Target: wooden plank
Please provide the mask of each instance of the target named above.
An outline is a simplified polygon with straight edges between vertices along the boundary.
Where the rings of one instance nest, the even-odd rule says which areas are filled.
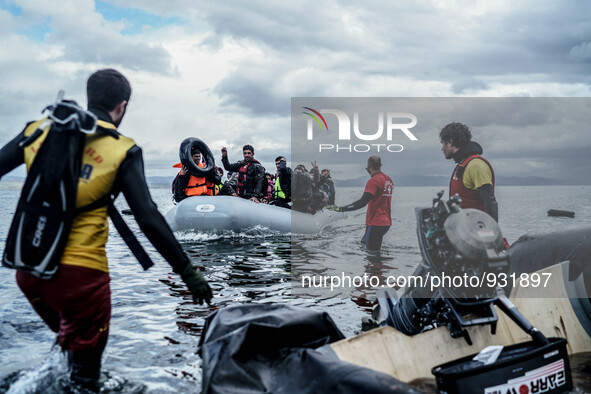
[[[331,345],[336,354],[343,360],[384,372],[404,382],[425,378],[432,378],[431,369],[437,365],[478,352],[485,347],[491,345],[508,345],[531,340],[529,336],[501,312],[497,310],[499,317],[496,335],[490,335],[490,326],[469,327],[468,331],[474,344],[470,347],[463,338],[452,339],[446,326],[413,336],[407,336],[391,327],[381,327]],[[569,354],[591,351],[591,339],[579,322],[563,289],[555,289],[553,293],[549,292],[545,293],[556,298],[525,298],[533,295],[532,289],[516,288],[512,295],[512,301],[531,323],[547,336],[557,336],[564,337],[569,341],[568,348]],[[547,270],[554,277],[562,279],[562,268],[558,265]]]

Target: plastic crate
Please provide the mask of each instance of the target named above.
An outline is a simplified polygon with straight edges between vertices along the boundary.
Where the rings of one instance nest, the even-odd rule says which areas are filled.
[[[488,365],[473,360],[475,355],[469,356],[434,367],[432,371],[436,378],[438,388],[441,393],[456,394],[480,393],[489,394],[511,394],[560,393],[572,390],[572,381],[569,362],[566,347],[567,341],[563,338],[548,338],[551,343],[541,346],[533,342],[527,342],[505,347],[495,362]]]

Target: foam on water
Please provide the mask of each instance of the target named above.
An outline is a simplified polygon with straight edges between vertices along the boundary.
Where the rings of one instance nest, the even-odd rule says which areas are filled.
[[[291,234],[287,233],[287,234],[258,225],[241,232],[235,232],[231,230],[204,231],[194,230],[184,230],[176,231],[175,234],[176,238],[180,241],[211,242],[217,241],[223,239],[235,239],[274,238],[280,236],[288,236]]]
[[[67,358],[64,352],[62,352],[59,346],[54,345],[49,354],[40,367],[36,367],[32,369],[22,370],[12,375],[14,379],[11,383],[6,394],[39,393],[37,392],[52,393],[58,393],[62,392],[64,383],[67,387],[69,379],[68,375]]]

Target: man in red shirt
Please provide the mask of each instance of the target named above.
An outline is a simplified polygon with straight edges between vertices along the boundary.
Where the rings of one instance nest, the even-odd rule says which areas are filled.
[[[383,237],[389,229],[392,223],[391,216],[391,204],[393,185],[392,179],[381,171],[381,158],[376,155],[368,157],[367,167],[366,169],[371,176],[365,187],[364,193],[360,199],[351,204],[337,208],[337,210],[345,212],[359,209],[368,204],[366,219],[366,230],[362,242],[366,245],[369,250],[380,250]]]

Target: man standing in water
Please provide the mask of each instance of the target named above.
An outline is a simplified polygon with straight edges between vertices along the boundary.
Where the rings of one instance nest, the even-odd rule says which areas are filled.
[[[381,171],[382,164],[381,159],[378,155],[373,155],[368,158],[366,169],[371,177],[366,184],[364,192],[360,199],[348,205],[336,208],[336,210],[344,212],[349,211],[356,210],[368,205],[366,216],[366,231],[361,241],[367,246],[368,250],[376,251],[381,248],[383,237],[389,229],[392,223],[391,214],[391,204],[393,185],[392,179]]]
[[[57,341],[63,350],[67,352],[71,381],[93,391],[98,390],[102,354],[108,338],[111,309],[108,263],[105,250],[108,234],[107,205],[103,204],[75,215],[57,273],[49,281],[20,270],[16,272],[17,283],[35,310],[53,332],[57,332]],[[152,200],[144,177],[142,151],[131,139],[120,134],[117,129],[124,116],[131,93],[131,87],[127,79],[115,69],[103,69],[92,74],[87,81],[88,110],[98,117],[97,132],[85,136],[81,174],[78,184],[76,208],[98,201],[100,197],[122,191],[140,227],[157,250],[181,277],[193,295],[194,302],[211,302],[212,291],[201,273],[194,268]],[[23,147],[18,144],[34,133],[43,121],[29,123],[22,132],[0,150],[0,177],[25,162],[29,172],[43,140],[48,136],[47,129],[30,145]]]
[[[443,153],[446,159],[453,159],[457,164],[452,174],[449,192],[450,197],[458,193],[461,199],[461,208],[475,208],[485,212],[498,221],[498,205],[494,195],[495,177],[491,164],[481,156],[483,149],[479,144],[471,140],[472,136],[469,126],[460,123],[451,123],[442,128],[439,135]]]

